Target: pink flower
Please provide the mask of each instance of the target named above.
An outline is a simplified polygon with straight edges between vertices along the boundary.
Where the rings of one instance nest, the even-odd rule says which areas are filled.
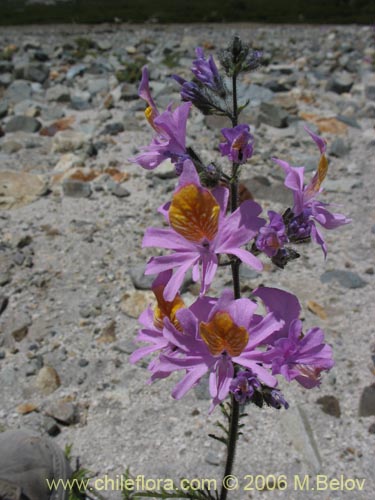
[[[179,174],[182,168],[183,161],[189,157],[186,151],[186,129],[187,119],[190,111],[191,103],[185,103],[177,107],[173,110],[171,105],[168,106],[167,110],[160,114],[152,98],[149,87],[149,77],[147,67],[144,67],[142,71],[142,78],[138,94],[148,105],[145,111],[146,118],[156,133],[150,144],[142,149],[141,153],[133,158],[129,158],[131,162],[137,163],[144,168],[150,170],[155,168],[168,158],[176,165]]]
[[[234,300],[232,290],[224,290],[221,296],[209,310],[205,304],[203,308],[208,320],[203,320],[191,310],[182,309],[176,313],[182,329],[181,333],[166,319],[163,335],[179,349],[179,356],[161,355],[159,364],[152,377],[158,377],[158,369],[164,374],[182,370],[186,371],[185,375],[172,391],[173,398],[179,399],[185,395],[193,386],[197,384],[205,373],[210,373],[209,383],[210,393],[212,398],[211,411],[227,397],[235,374],[234,364],[250,369],[263,382],[270,387],[275,387],[277,382],[268,369],[264,368],[259,360],[265,353],[257,347],[264,345],[271,334],[282,326],[283,322],[277,320],[271,312],[264,317],[257,317],[254,322],[255,303],[246,298]]]
[[[323,236],[316,226],[316,221],[326,229],[334,229],[352,221],[341,214],[337,213],[332,213],[325,208],[330,205],[316,199],[322,190],[321,185],[325,178],[328,170],[328,162],[325,154],[326,146],[324,140],[306,128],[306,130],[310,135],[319,148],[321,155],[317,171],[311,180],[306,186],[304,183],[304,167],[294,167],[285,161],[274,158],[275,162],[282,167],[286,175],[284,185],[293,192],[294,203],[291,216],[288,222],[287,235],[291,242],[298,242],[311,238],[322,247],[325,257],[327,254],[327,248]]]
[[[146,232],[143,242],[143,247],[159,247],[169,249],[174,252],[169,255],[151,258],[146,269],[146,274],[157,274],[169,269],[176,269],[164,291],[164,298],[171,301],[178,291],[188,270],[192,267],[192,276],[194,281],[198,281],[201,276],[201,295],[206,292],[214,277],[218,264],[218,254],[228,254],[236,256],[243,262],[259,270],[263,269],[261,261],[252,254],[240,247],[255,237],[259,229],[266,222],[257,216],[261,213],[261,207],[253,201],[245,201],[235,212],[228,216],[225,215],[228,201],[228,190],[221,186],[211,191],[201,186],[199,177],[193,164],[190,160],[185,160],[178,187],[169,206],[164,208],[164,213],[170,227],[165,229],[149,228]]]

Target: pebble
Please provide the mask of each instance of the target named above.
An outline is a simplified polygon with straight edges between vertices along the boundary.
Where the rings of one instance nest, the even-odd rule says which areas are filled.
[[[352,289],[362,288],[366,286],[367,282],[362,279],[357,273],[351,271],[343,270],[332,270],[324,272],[321,276],[320,279],[322,283],[328,283],[334,280],[338,282],[341,286],[345,288]]]
[[[130,267],[129,272],[132,282],[135,288],[141,290],[151,290],[152,284],[156,276],[150,275],[145,275],[144,273],[146,265],[144,264],[137,264]]]
[[[278,128],[284,128],[288,126],[288,114],[285,110],[278,106],[274,104],[266,102],[262,102],[260,106],[260,112],[257,119],[257,124],[258,126],[263,123]]]
[[[371,416],[375,415],[375,384],[365,387],[362,392],[360,400],[359,409],[359,416],[364,417]]]
[[[62,184],[63,192],[65,196],[76,198],[87,198],[91,196],[92,192],[90,183],[86,182],[82,182],[78,180],[69,179],[65,179]]]
[[[76,423],[78,419],[77,408],[75,404],[69,401],[62,399],[60,399],[50,404],[49,404],[45,410],[46,414],[51,417],[59,423],[66,425],[70,425]]]
[[[25,116],[17,115],[19,116],[15,116],[8,121],[5,126],[5,130],[7,133],[20,131],[30,133],[34,133],[38,131],[41,127],[40,121],[33,117]]]
[[[44,395],[48,395],[56,391],[60,387],[61,383],[60,378],[57,372],[53,367],[49,366],[45,366],[41,368],[36,378],[36,386]]]
[[[333,416],[337,418],[340,418],[341,414],[340,404],[338,399],[335,396],[329,395],[318,398],[316,402],[320,405],[323,412],[329,415]]]

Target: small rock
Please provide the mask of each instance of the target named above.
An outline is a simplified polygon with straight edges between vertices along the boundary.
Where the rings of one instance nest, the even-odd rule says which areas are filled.
[[[362,393],[359,406],[359,416],[364,417],[371,416],[375,415],[375,384],[365,387]]]
[[[37,411],[38,411],[38,406],[32,403],[23,403],[17,407],[17,412],[22,415],[26,415],[32,412]]]
[[[344,156],[350,151],[350,147],[348,143],[349,142],[344,142],[342,138],[336,138],[332,143],[330,146],[329,150],[329,154],[336,157],[340,158]]]
[[[30,63],[21,68],[22,75],[19,75],[25,80],[35,82],[44,83],[48,79],[49,73],[49,68],[43,64],[35,63]]]
[[[371,100],[375,101],[375,82],[373,83],[367,84],[365,87],[365,94],[366,98]]]
[[[375,434],[375,422],[371,424],[368,430],[369,433],[371,434]]]
[[[69,179],[64,179],[62,186],[64,195],[67,196],[77,198],[87,198],[91,196],[92,192],[91,188],[90,183],[77,180]]]
[[[61,433],[61,431],[55,420],[52,417],[46,416],[43,419],[43,427],[49,436],[55,437]]]
[[[353,75],[347,72],[340,72],[342,73],[337,72],[331,77],[327,83],[326,88],[327,91],[331,91],[340,94],[350,91],[354,83]]]
[[[21,131],[30,133],[34,133],[38,131],[41,127],[41,123],[37,119],[32,117],[26,116],[17,115],[12,118],[7,122],[5,126],[5,130],[7,133]]]
[[[66,76],[67,80],[73,80],[75,77],[83,75],[87,68],[87,66],[83,64],[77,64],[75,65],[74,65],[67,71]]]
[[[333,416],[337,418],[340,418],[341,414],[340,404],[337,398],[334,396],[327,395],[320,398],[316,401],[321,407],[322,411],[327,414]]]
[[[29,327],[31,324],[31,320],[27,315],[23,314],[19,314],[15,320],[15,324],[12,326],[11,330],[11,334],[15,341],[17,342],[21,342],[26,336],[28,332]]]
[[[37,375],[36,380],[36,386],[43,394],[48,395],[52,393],[60,387],[61,383],[60,378],[58,374],[54,368],[49,366],[44,366]]]
[[[32,92],[32,88],[30,82],[23,80],[15,80],[10,84],[5,93],[4,97],[8,102],[16,103],[31,98]]]
[[[87,143],[87,137],[84,133],[71,130],[65,130],[55,135],[53,139],[52,149],[52,153],[67,153],[76,151],[82,149]]]
[[[130,191],[128,190],[120,184],[116,183],[114,183],[114,187],[113,185],[109,190],[111,194],[119,198],[122,198],[130,196]]]
[[[104,327],[98,339],[97,338],[97,343],[111,343],[116,341],[116,335],[115,331],[116,327],[116,323],[113,319],[111,322]]]
[[[9,106],[8,107],[8,103],[4,100],[2,101],[0,101],[0,119],[4,118],[7,115]]]
[[[209,451],[205,458],[205,460],[208,464],[216,466],[218,466],[221,464],[221,460],[219,454],[212,451]]]
[[[91,96],[89,92],[83,91],[76,91],[71,95],[70,104],[71,108],[72,108],[79,111],[90,109],[92,107],[91,102]]]
[[[122,300],[120,306],[121,310],[128,316],[132,318],[138,318],[142,311],[147,308],[150,304],[155,302],[154,294],[151,292],[143,291],[130,291],[132,292],[127,292],[123,295]]]
[[[60,423],[67,425],[73,424],[77,422],[77,407],[71,401],[67,401],[63,399],[61,399],[49,405],[46,409],[46,415],[50,416]]]
[[[0,295],[0,315],[4,312],[8,304],[9,298],[1,294]]]
[[[102,135],[116,135],[124,131],[124,125],[120,122],[116,122],[114,123],[108,123],[105,127],[102,133]]]
[[[107,51],[111,49],[112,47],[112,43],[109,41],[111,40],[98,40],[95,42],[98,49],[102,51]]]
[[[145,268],[145,264],[138,264],[140,265],[131,266],[129,272],[132,282],[135,288],[141,290],[151,290],[152,284],[156,276],[152,275],[144,275]]]
[[[258,106],[262,103],[269,102],[273,98],[274,94],[271,90],[265,87],[255,84],[250,84],[249,86],[239,84],[239,95],[242,95],[245,102],[248,100],[250,101],[249,106],[254,107]]]
[[[6,154],[9,155],[10,155],[17,152],[21,149],[22,149],[22,145],[19,143],[15,141],[5,141],[1,146],[1,151]]]
[[[48,185],[45,179],[41,176],[23,172],[12,172],[4,171],[0,173],[0,208],[5,208],[7,209],[22,206],[30,203],[46,193],[48,189]]]
[[[321,276],[320,279],[322,283],[327,283],[333,280],[337,280],[342,287],[351,289],[362,288],[366,286],[367,282],[362,279],[358,274],[351,271],[341,270],[333,270],[324,272]]]
[[[60,84],[58,84],[46,90],[46,97],[48,101],[65,102],[69,102],[70,100],[70,89]]]
[[[78,365],[82,368],[83,368],[89,365],[89,361],[87,359],[83,358],[81,358],[80,360],[79,358]]]
[[[87,89],[90,94],[93,95],[100,93],[105,92],[107,93],[109,89],[109,83],[107,79],[103,78],[95,78],[97,79],[92,79],[88,81]]]
[[[257,119],[257,123],[258,125],[262,123],[278,128],[284,128],[288,126],[288,114],[285,110],[278,106],[272,103],[262,102],[260,108],[260,112]]]

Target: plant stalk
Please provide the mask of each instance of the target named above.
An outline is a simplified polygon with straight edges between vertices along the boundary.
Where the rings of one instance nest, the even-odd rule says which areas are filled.
[[[229,434],[227,449],[227,456],[222,487],[220,495],[220,500],[227,500],[228,490],[225,486],[225,478],[231,475],[234,463],[238,434],[239,416],[240,410],[239,405],[232,393],[231,398],[231,408]],[[233,213],[238,207],[238,172],[239,164],[234,162],[232,166],[232,175],[230,185],[231,212]],[[239,273],[240,263],[239,259],[235,259],[231,264],[234,295],[234,299],[239,299],[241,295],[240,288],[240,280]],[[233,127],[237,126],[238,122],[237,91],[236,79],[238,75],[234,74],[232,78],[233,106],[232,123]]]

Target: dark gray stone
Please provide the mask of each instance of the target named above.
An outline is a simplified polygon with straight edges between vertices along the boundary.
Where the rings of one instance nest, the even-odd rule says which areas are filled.
[[[25,65],[22,69],[23,79],[34,82],[44,83],[48,79],[49,73],[49,68],[42,64],[35,63],[31,63]]]
[[[0,101],[0,119],[4,118],[7,115],[8,111],[8,107],[9,107],[7,102],[5,101]]]
[[[65,102],[69,102],[70,100],[70,89],[60,84],[58,84],[48,89],[46,93],[46,97],[48,101]]]
[[[263,123],[277,128],[284,128],[288,126],[288,113],[282,108],[272,103],[262,102],[260,106],[260,112],[257,119],[257,124],[259,125]]]
[[[354,117],[350,117],[343,115],[340,114],[336,116],[336,119],[349,126],[354,128],[361,129],[361,127],[360,125]]]
[[[32,94],[32,90],[30,82],[23,80],[14,80],[9,86],[6,91],[4,95],[5,100],[10,102],[15,103],[19,102],[23,100],[30,99]]]
[[[12,118],[7,122],[5,126],[5,130],[7,133],[12,132],[22,131],[23,132],[34,133],[40,130],[41,126],[40,121],[35,118],[21,115],[17,115]]]
[[[342,138],[336,138],[332,143],[329,149],[329,154],[336,157],[340,158],[346,155],[350,150],[350,146],[348,142],[344,142]]]
[[[112,188],[111,186],[110,190],[111,194],[119,198],[122,198],[130,196],[130,191],[128,190],[120,184],[116,183],[115,184]]]
[[[340,94],[345,93],[350,91],[354,83],[353,77],[350,73],[344,72],[337,72],[329,79],[326,86],[326,90],[334,92]]]
[[[368,283],[362,279],[358,274],[351,271],[343,270],[332,270],[324,272],[321,276],[320,279],[322,283],[326,283],[330,282],[334,280],[338,281],[341,286],[345,288],[353,289],[365,287]]]
[[[62,184],[63,192],[65,196],[77,198],[87,198],[91,196],[92,192],[91,188],[90,183],[80,181],[71,179],[65,179]]]
[[[375,102],[375,83],[370,83],[372,84],[367,84],[365,87],[365,95],[367,99],[374,100]]]
[[[362,393],[359,406],[359,416],[364,417],[371,416],[375,415],[375,384],[365,387]]]
[[[263,102],[269,102],[273,98],[274,94],[271,90],[265,87],[255,84],[250,84],[249,86],[242,84],[240,84],[238,89],[240,94],[243,98],[244,102],[248,100],[250,101],[249,106],[252,107],[259,106]]]
[[[0,315],[4,312],[8,304],[8,297],[5,296],[0,294]]]
[[[145,264],[139,264],[130,267],[129,273],[133,284],[136,289],[143,290],[151,290],[152,283],[156,277],[152,275],[144,275],[145,268]]]
[[[115,123],[110,123],[106,125],[102,133],[102,135],[116,135],[124,131],[124,127],[123,123],[119,122],[113,122]]]

